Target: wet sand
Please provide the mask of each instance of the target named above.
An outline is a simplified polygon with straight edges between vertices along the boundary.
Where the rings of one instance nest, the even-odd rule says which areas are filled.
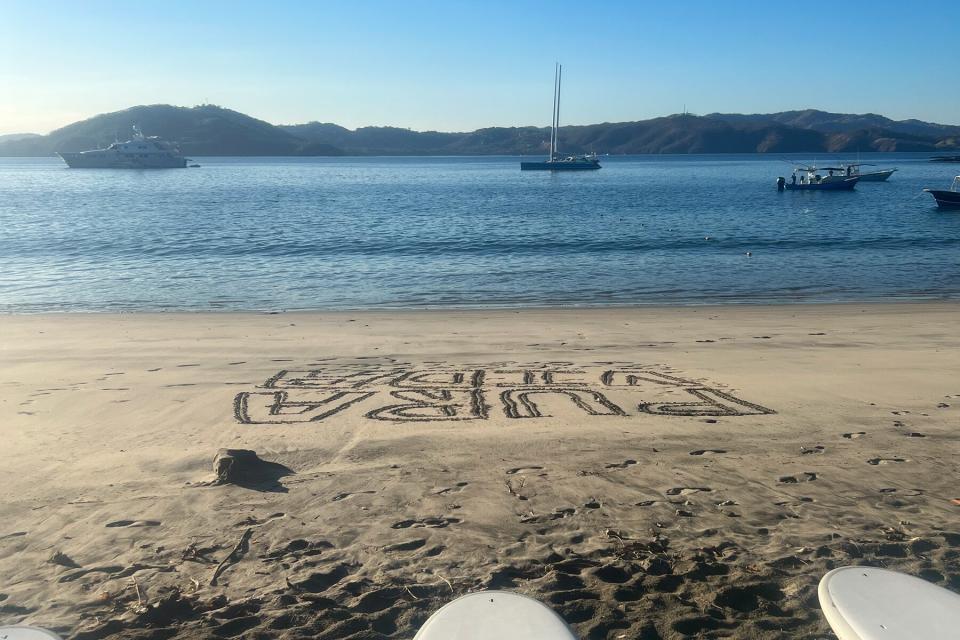
[[[828,634],[815,598],[818,578],[832,567],[856,562],[905,570],[960,590],[960,490],[956,487],[960,416],[960,305],[949,303],[604,309],[244,314],[49,315],[0,317],[0,410],[3,445],[0,463],[0,622],[43,625],[75,638],[128,637],[410,638],[426,617],[454,596],[481,588],[512,589],[543,599],[562,615],[582,638],[814,638]],[[212,461],[219,448],[251,449],[269,463],[237,485],[213,484]]]

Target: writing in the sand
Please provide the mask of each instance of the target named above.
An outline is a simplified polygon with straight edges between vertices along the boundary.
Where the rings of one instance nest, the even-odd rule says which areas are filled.
[[[243,424],[283,424],[320,422],[347,412],[360,412],[368,419],[395,422],[445,422],[486,420],[496,415],[509,420],[546,418],[567,412],[582,416],[619,417],[635,415],[724,417],[773,414],[773,410],[743,399],[702,380],[685,378],[659,367],[605,363],[577,367],[569,363],[541,363],[533,364],[499,363],[476,366],[328,363],[298,370],[281,370],[254,391],[238,393],[234,401],[234,417]]]

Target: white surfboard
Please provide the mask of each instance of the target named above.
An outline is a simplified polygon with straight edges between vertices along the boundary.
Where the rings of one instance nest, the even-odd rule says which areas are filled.
[[[0,626],[0,640],[62,640],[59,636],[47,630],[35,627],[25,626]]]
[[[482,591],[463,596],[445,605],[431,616],[418,631],[413,640],[578,640],[563,620],[551,609],[537,600],[515,593],[503,591]]]
[[[826,619],[840,640],[955,640],[960,637],[960,595],[909,575],[872,567],[849,566],[836,569],[825,575],[819,583],[818,597]]]

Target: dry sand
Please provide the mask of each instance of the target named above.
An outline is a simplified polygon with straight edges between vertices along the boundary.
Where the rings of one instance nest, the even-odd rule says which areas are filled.
[[[906,570],[953,589],[960,588],[960,514],[957,460],[960,413],[960,306],[917,304],[373,313],[56,315],[0,317],[0,464],[0,622],[44,625],[72,637],[410,638],[429,614],[455,595],[482,588],[516,589],[549,602],[583,638],[814,638],[828,635],[816,601],[816,582],[831,567],[858,562]],[[251,449],[271,463],[256,483],[212,486],[212,461],[219,448]]]

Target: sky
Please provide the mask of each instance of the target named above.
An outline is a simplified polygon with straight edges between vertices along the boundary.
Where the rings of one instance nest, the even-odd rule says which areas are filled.
[[[583,124],[640,120],[684,111],[758,113],[809,108],[960,124],[960,85],[957,81],[956,35],[960,29],[960,2],[953,0],[898,1],[872,0],[819,3],[772,3],[747,0],[621,1],[455,0],[231,1],[0,0],[0,133],[45,132],[94,115],[140,104],[218,104],[279,125],[321,120],[349,127],[388,125],[420,130],[465,131],[487,126],[549,125],[555,61],[564,64],[562,124]]]

